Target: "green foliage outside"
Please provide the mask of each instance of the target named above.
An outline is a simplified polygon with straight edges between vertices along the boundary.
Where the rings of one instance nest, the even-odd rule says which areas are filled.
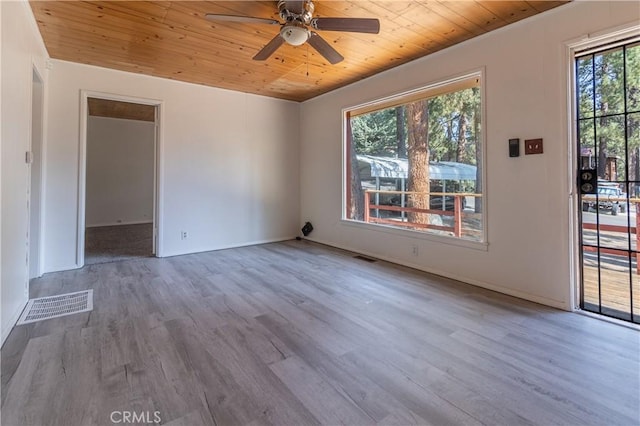
[[[429,161],[453,161],[469,164],[476,165],[477,161],[476,151],[479,147],[480,123],[480,88],[470,88],[460,91],[446,94],[431,98],[427,101],[429,121],[428,125]],[[398,127],[398,117],[406,117],[402,114],[398,114],[398,109],[406,107],[401,106],[385,109],[357,116],[352,118],[352,134],[357,154],[361,154],[385,157],[407,158],[406,147],[407,123],[402,123]]]
[[[640,179],[640,43],[625,49],[621,47],[578,58],[576,62],[576,70],[578,101],[578,135],[581,151],[581,167],[596,167],[600,179],[623,181],[627,180],[636,181]],[[607,168],[608,163],[616,165],[612,174]]]

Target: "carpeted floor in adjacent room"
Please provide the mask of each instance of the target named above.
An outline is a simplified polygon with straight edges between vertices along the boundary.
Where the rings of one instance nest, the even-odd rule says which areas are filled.
[[[153,223],[146,223],[144,224],[122,225],[113,226],[95,227],[87,228],[85,234],[85,265],[111,262],[151,256],[153,249]]]

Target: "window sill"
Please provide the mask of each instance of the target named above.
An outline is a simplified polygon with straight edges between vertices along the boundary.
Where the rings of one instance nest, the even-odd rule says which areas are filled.
[[[348,219],[341,219],[340,223],[344,225],[361,229],[389,234],[401,237],[416,239],[438,243],[484,251],[488,251],[488,242],[483,242],[467,240],[458,238],[439,235],[416,231],[407,230],[385,225],[367,223]]]

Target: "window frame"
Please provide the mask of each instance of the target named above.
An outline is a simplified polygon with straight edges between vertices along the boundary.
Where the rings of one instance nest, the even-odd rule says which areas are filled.
[[[412,89],[380,97],[361,103],[343,108],[341,112],[342,126],[342,153],[341,206],[340,223],[362,229],[390,234],[404,237],[415,238],[486,251],[488,247],[488,209],[486,137],[487,131],[486,104],[486,82],[485,71],[484,67],[461,74],[446,78],[439,79]],[[470,82],[474,78],[479,85],[481,122],[479,147],[475,148],[481,150],[482,164],[481,180],[483,205],[481,241],[471,240],[453,236],[442,235],[429,232],[413,230],[390,225],[365,222],[347,217],[348,203],[347,198],[350,194],[350,147],[349,142],[350,117],[388,108],[464,89],[473,86]],[[470,84],[465,87],[466,81]]]

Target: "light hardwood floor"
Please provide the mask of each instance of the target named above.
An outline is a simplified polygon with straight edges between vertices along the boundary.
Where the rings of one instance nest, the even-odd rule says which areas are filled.
[[[94,288],[94,311],[14,328],[2,350],[2,425],[110,425],[111,412],[159,413],[163,424],[174,425],[368,425],[373,424],[498,425],[638,425],[640,421],[640,334],[634,330],[573,313],[560,311],[383,262],[369,263],[353,258],[354,254],[303,241],[279,243],[162,259],[150,258],[88,266],[81,270],[50,274],[32,282],[32,298]]]

